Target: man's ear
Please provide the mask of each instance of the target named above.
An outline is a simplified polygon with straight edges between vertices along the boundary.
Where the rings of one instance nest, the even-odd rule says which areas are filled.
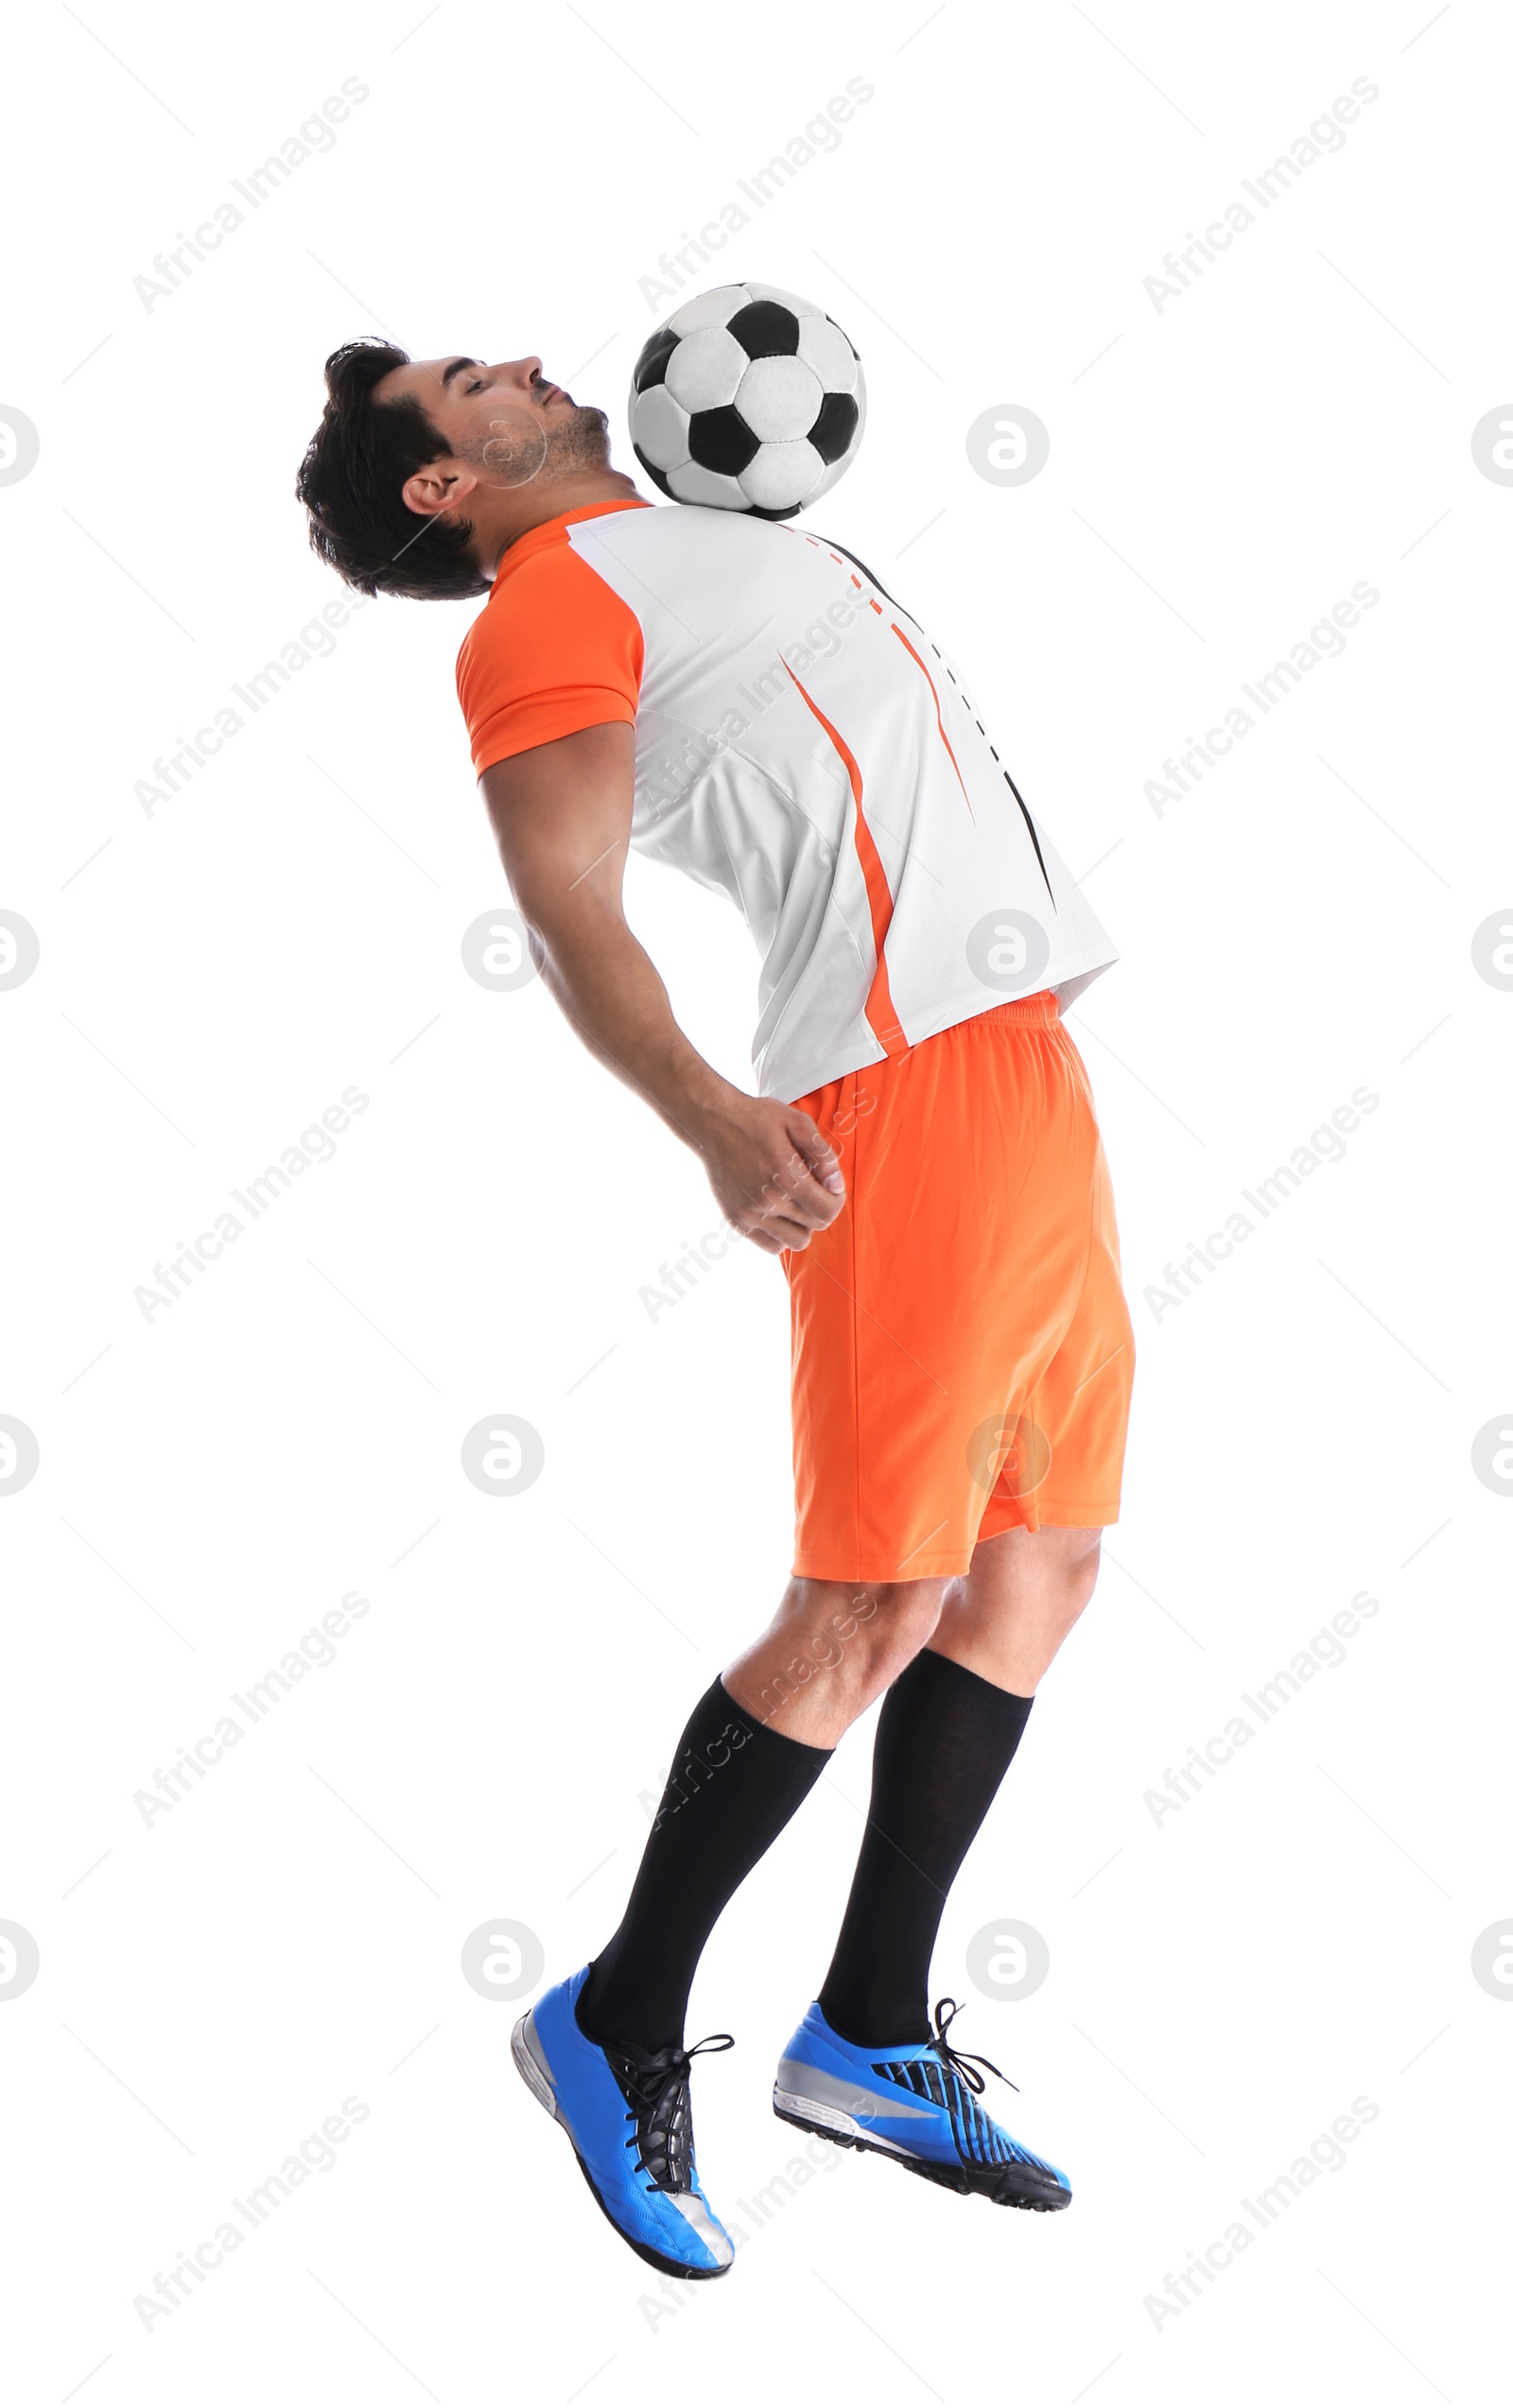
[[[401,490],[401,497],[409,511],[423,516],[436,515],[461,503],[477,487],[478,479],[472,471],[456,462],[443,459],[432,462],[408,478]]]

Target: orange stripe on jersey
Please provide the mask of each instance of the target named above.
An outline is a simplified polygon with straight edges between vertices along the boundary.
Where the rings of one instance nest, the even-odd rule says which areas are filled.
[[[936,712],[937,723],[942,742],[950,759],[969,812],[975,823],[975,817],[955,755],[945,732],[938,692],[924,662],[896,623],[891,623],[893,632],[904,645],[920,668],[930,685]]]
[[[855,840],[868,901],[875,948],[876,969],[864,1007],[865,1017],[888,1057],[909,1050],[892,1001],[884,952],[885,941],[893,911],[893,899],[881,861],[863,811],[861,776],[853,754],[790,667],[789,674],[810,711],[824,728],[846,768],[855,805]]]

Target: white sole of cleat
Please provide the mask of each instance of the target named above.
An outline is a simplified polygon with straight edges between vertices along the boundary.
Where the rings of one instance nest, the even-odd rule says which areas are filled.
[[[898,2145],[875,2135],[843,2110],[831,2105],[774,2085],[773,2095],[774,2111],[782,2119],[801,2122],[808,2128],[831,2137],[845,2144],[865,2146],[878,2152],[906,2157],[910,2154]]]
[[[1049,2179],[1005,2166],[983,2167],[949,2166],[928,2160],[873,2134],[838,2108],[774,2086],[774,2115],[794,2126],[833,2140],[837,2146],[881,2156],[938,2186],[963,2195],[984,2196],[997,2205],[1041,2212],[1054,2212],[1070,2206],[1072,2194]]]

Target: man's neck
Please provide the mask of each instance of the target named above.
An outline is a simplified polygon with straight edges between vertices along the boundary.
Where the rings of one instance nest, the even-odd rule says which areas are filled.
[[[474,547],[482,573],[492,580],[507,549],[534,528],[572,511],[605,503],[640,499],[632,477],[620,472],[606,468],[586,470],[538,489],[522,488],[518,494],[499,494],[497,510],[478,511],[476,507],[468,511],[478,529]]]

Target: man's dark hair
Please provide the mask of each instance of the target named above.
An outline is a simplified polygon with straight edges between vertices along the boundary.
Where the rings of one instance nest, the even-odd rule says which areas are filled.
[[[449,446],[416,398],[375,402],[374,389],[391,371],[410,364],[408,353],[371,337],[343,344],[325,361],[326,405],[299,471],[295,492],[308,513],[311,547],[350,585],[373,597],[384,592],[421,598],[455,598],[484,594],[490,589],[468,551],[474,530],[470,522],[454,517],[427,518],[408,509],[400,492],[408,477],[449,451]]]

